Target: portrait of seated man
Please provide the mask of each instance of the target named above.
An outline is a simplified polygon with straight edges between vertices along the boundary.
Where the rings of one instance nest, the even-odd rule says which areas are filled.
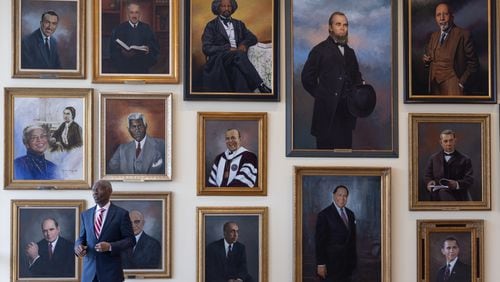
[[[241,134],[239,130],[232,128],[225,131],[225,142],[227,149],[223,152],[217,155],[212,165],[208,180],[207,186],[212,187],[255,187],[258,182],[258,162],[257,155],[247,149],[241,145]]]
[[[107,173],[112,174],[165,174],[165,140],[147,135],[148,124],[145,117],[142,113],[135,112],[128,115],[128,131],[133,140],[125,144],[120,144],[112,156],[108,163],[107,169]]]
[[[14,180],[52,180],[60,178],[57,165],[45,158],[45,153],[49,147],[49,137],[48,130],[44,127],[37,125],[31,125],[24,128],[22,141],[26,149],[26,155],[19,157],[14,160]]]
[[[436,152],[429,157],[425,169],[424,182],[427,190],[430,194],[432,201],[466,201],[471,200],[469,188],[471,188],[474,181],[472,163],[470,157],[456,150],[457,139],[454,131],[448,129],[441,131],[439,142],[443,150]]]
[[[59,15],[54,11],[45,11],[41,16],[40,26],[30,34],[22,39],[21,48],[21,67],[29,69],[61,69],[61,64],[59,56],[57,40],[54,38],[54,34],[57,28],[59,21]]]
[[[121,253],[123,266],[126,269],[161,269],[161,256],[162,250],[160,242],[155,238],[147,234],[144,230],[144,226],[146,222],[143,213],[137,210],[131,210],[129,214],[136,242],[136,245],[131,249],[129,249]]]
[[[257,44],[257,38],[247,27],[244,22],[232,17],[238,7],[236,0],[213,0],[211,6],[212,13],[217,16],[207,23],[202,34],[202,51],[206,58],[206,63],[203,68],[203,73],[202,78],[204,91],[219,92],[235,92],[252,93],[256,92],[265,93],[272,93],[272,90],[266,85],[254,66],[250,61],[248,57],[248,48]]]
[[[27,257],[28,264],[26,277],[55,277],[59,278],[70,277],[75,277],[75,256],[73,252],[73,242],[61,236],[59,224],[55,218],[45,218],[41,224],[41,229],[43,237],[40,241],[28,243],[25,247],[25,253]]]

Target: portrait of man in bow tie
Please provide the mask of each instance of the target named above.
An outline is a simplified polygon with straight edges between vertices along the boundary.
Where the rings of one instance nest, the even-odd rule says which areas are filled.
[[[473,169],[470,157],[463,153],[459,152],[456,148],[457,139],[455,132],[449,129],[445,129],[440,134],[439,143],[442,149],[436,152],[429,157],[425,170],[424,181],[427,190],[430,194],[431,201],[465,201],[472,200],[469,191],[474,181],[474,176]]]

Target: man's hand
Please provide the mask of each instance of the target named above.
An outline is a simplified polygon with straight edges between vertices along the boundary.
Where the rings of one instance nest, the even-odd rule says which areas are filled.
[[[432,180],[428,182],[427,185],[427,190],[430,192],[432,192],[432,186],[436,185],[435,184],[435,182],[436,181]]]
[[[98,252],[105,252],[110,251],[111,247],[111,244],[107,242],[103,242],[105,241],[101,242],[95,245],[95,250]]]
[[[451,189],[458,189],[458,182],[454,180],[448,180],[448,187]]]
[[[25,249],[26,253],[26,254],[29,258],[32,263],[39,255],[39,249],[38,245],[34,242],[31,242],[27,244]]]
[[[124,49],[121,49],[121,53],[124,57],[129,58],[131,58],[136,55],[136,51],[132,49],[128,51]]]
[[[84,246],[80,244],[81,245],[76,246],[74,250],[75,254],[79,257],[84,257],[87,253],[87,246]]]
[[[318,276],[322,278],[322,279],[326,279],[327,274],[327,270],[326,265],[318,265],[317,268],[317,272]]]
[[[425,65],[426,66],[428,67],[432,61],[432,57],[426,54],[424,54],[422,58],[423,61]]]
[[[247,52],[247,48],[248,49],[245,45],[241,44],[242,45],[239,45],[237,49],[244,52]]]

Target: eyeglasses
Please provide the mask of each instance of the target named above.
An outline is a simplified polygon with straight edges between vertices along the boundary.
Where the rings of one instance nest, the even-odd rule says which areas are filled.
[[[44,134],[42,135],[31,135],[29,139],[31,142],[35,141],[46,140],[48,139],[48,135]]]

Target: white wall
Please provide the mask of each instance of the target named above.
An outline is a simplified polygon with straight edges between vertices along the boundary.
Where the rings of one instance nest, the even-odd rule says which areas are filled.
[[[399,47],[399,144],[399,158],[390,159],[336,158],[285,158],[285,51],[281,55],[282,98],[280,103],[226,102],[187,102],[182,99],[183,85],[145,85],[91,84],[92,47],[91,20],[91,1],[87,1],[87,80],[67,80],[11,79],[12,57],[12,24],[11,1],[4,1],[4,21],[0,28],[0,34],[4,36],[0,42],[0,88],[17,87],[90,87],[100,91],[161,91],[173,93],[173,181],[139,184],[113,182],[116,191],[169,191],[173,192],[172,243],[172,282],[196,281],[196,241],[197,237],[196,206],[269,206],[269,281],[292,281],[294,273],[294,217],[293,173],[295,165],[306,166],[392,166],[392,183],[391,192],[392,281],[415,281],[417,272],[416,243],[416,219],[485,219],[484,249],[485,281],[496,281],[500,275],[495,254],[500,253],[500,244],[496,245],[500,232],[500,217],[498,204],[499,166],[499,154],[498,105],[441,105],[435,104],[405,105],[401,100],[403,96],[402,43]],[[445,212],[409,212],[408,207],[409,190],[408,185],[408,114],[412,112],[447,113],[490,113],[492,117],[491,137],[492,193],[492,211]],[[196,197],[196,150],[197,142],[196,115],[197,111],[268,111],[268,197]],[[94,205],[89,191],[22,191],[0,190],[0,218],[3,228],[0,234],[0,281],[10,281],[10,228],[11,224],[10,203],[12,199],[86,199],[87,206]],[[181,30],[180,46],[183,46],[183,18],[181,9],[180,26]],[[183,74],[183,62],[184,48],[180,48],[181,81]],[[98,176],[98,155],[95,149],[94,168]],[[3,97],[0,101],[0,117],[4,112]],[[0,132],[0,141],[4,138],[3,126]],[[0,160],[5,156],[4,150],[0,150]],[[402,42],[402,32],[398,32],[399,42]],[[0,179],[3,179],[3,169],[0,169]],[[399,26],[402,31],[402,20],[400,16]],[[93,131],[97,138],[98,127]],[[147,280],[152,282],[161,280]]]

